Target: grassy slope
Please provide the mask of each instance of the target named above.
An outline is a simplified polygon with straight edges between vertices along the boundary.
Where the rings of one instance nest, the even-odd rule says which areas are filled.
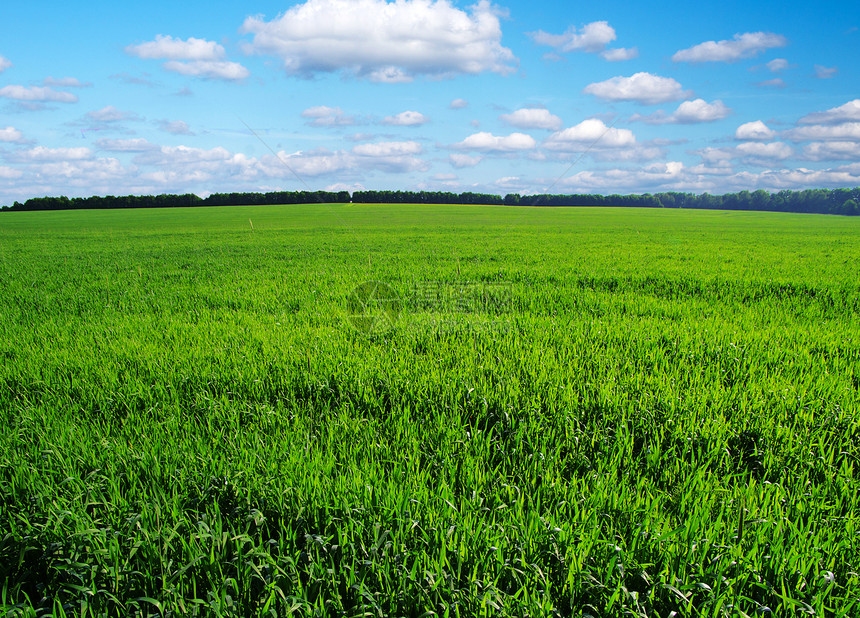
[[[573,612],[714,615],[735,611],[814,609],[818,614],[853,615],[859,610],[857,415],[860,385],[860,221],[826,216],[676,211],[435,206],[307,206],[3,214],[0,218],[0,415],[0,604],[54,611],[123,614],[155,612],[250,615],[274,611],[391,615]],[[430,281],[439,290],[471,293],[500,285],[509,298],[501,313],[446,302],[407,306],[394,333],[371,339],[354,332],[342,319],[348,293],[365,279],[389,282],[406,301]]]

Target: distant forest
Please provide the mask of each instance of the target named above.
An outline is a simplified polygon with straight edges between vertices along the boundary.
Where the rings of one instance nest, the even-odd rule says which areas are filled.
[[[559,195],[542,194],[532,195],[509,194],[505,196],[467,192],[462,193],[427,191],[364,191],[346,192],[310,191],[255,193],[216,193],[203,198],[193,194],[71,198],[65,196],[32,198],[23,203],[16,202],[11,206],[2,206],[3,211],[24,211],[90,209],[146,208],[335,203],[389,203],[424,204],[503,205],[541,207],[630,207],[741,210],[849,215],[860,216],[860,187],[851,189],[811,189],[796,191],[785,190],[773,193],[762,190],[714,195],[673,192],[637,195],[609,195],[587,194]]]

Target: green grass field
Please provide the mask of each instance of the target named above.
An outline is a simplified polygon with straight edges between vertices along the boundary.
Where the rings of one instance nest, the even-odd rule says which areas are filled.
[[[0,610],[11,616],[696,616],[858,616],[860,610],[860,218],[709,211],[360,205],[299,206],[0,214]],[[365,281],[380,281],[400,299],[392,329],[378,306],[356,318],[354,288]]]

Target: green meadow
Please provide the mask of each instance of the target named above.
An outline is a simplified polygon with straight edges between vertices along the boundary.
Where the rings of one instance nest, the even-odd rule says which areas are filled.
[[[0,611],[10,616],[799,616],[860,616],[860,219],[821,215],[645,209],[320,204],[287,206],[1,213],[0,233]]]

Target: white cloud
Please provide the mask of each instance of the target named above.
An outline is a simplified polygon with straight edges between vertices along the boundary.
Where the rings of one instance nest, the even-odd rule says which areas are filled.
[[[468,150],[488,152],[514,152],[534,149],[537,143],[531,136],[521,133],[512,133],[507,136],[496,136],[488,132],[479,132],[469,136],[461,142],[452,146],[452,148],[463,150]]]
[[[484,158],[481,156],[472,156],[460,153],[453,153],[449,155],[449,161],[454,168],[462,168],[473,167],[480,163]]]
[[[301,115],[304,118],[311,119],[310,125],[318,127],[345,126],[351,126],[357,124],[354,116],[345,115],[343,111],[340,107],[314,106],[303,111]]]
[[[639,54],[637,46],[630,48],[622,48],[606,49],[599,54],[606,60],[612,62],[624,61],[637,58]]]
[[[143,138],[123,139],[112,139],[104,138],[96,141],[96,146],[102,150],[113,152],[143,152],[159,148]]]
[[[834,124],[849,121],[860,121],[860,99],[855,99],[840,106],[829,109],[823,112],[813,112],[801,118],[798,122],[801,124]]]
[[[405,111],[393,116],[384,117],[383,124],[397,126],[419,126],[426,123],[430,120],[420,112],[412,111]]]
[[[570,26],[563,34],[555,35],[540,31],[528,34],[538,44],[552,47],[560,52],[581,51],[596,53],[602,51],[608,44],[616,39],[616,31],[605,21],[597,21],[584,25],[580,31],[574,26]]]
[[[509,114],[503,114],[498,118],[505,123],[516,128],[523,129],[537,129],[558,130],[562,125],[562,121],[559,117],[552,114],[547,110],[542,108],[526,108],[519,109]]]
[[[223,46],[215,42],[192,37],[186,40],[176,39],[168,35],[157,35],[155,40],[135,45],[129,45],[124,49],[128,54],[141,58],[167,60],[162,66],[167,70],[187,76],[229,80],[240,80],[246,78],[250,73],[245,67],[238,63],[224,60],[226,54]]]
[[[772,72],[777,73],[787,69],[790,66],[787,60],[783,58],[775,58],[764,65]]]
[[[819,79],[831,79],[836,75],[838,71],[838,67],[825,67],[825,66],[816,64],[814,67],[815,71],[815,77]]]
[[[750,122],[744,123],[737,128],[735,134],[735,139],[742,140],[766,140],[771,139],[777,134],[767,126],[765,123],[759,120]]]
[[[0,56],[0,73],[2,73],[7,69],[12,67],[13,66],[12,62],[5,57],[1,55]]]
[[[700,98],[694,100],[682,102],[673,114],[667,115],[661,111],[645,116],[637,114],[631,117],[630,121],[640,121],[652,124],[691,124],[709,122],[720,120],[731,114],[732,110],[720,100],[709,103]]]
[[[451,101],[450,106],[449,104],[450,109],[465,109],[468,105],[468,101],[462,98],[458,98]]]
[[[844,123],[833,125],[822,125],[818,124],[795,128],[785,132],[785,137],[795,142],[811,140],[819,141],[828,140],[844,141],[853,140],[860,140],[860,122],[844,122]]]
[[[174,72],[187,76],[215,79],[232,80],[234,81],[244,79],[250,75],[249,70],[237,62],[223,61],[212,61],[198,60],[185,62],[172,60],[164,63],[163,66],[166,70]]]
[[[756,82],[756,85],[760,87],[771,88],[785,88],[787,85],[783,79],[779,78],[774,78],[772,79]]]
[[[816,161],[827,160],[860,160],[860,142],[844,141],[832,141],[828,142],[812,142],[803,147],[803,153],[805,158]]]
[[[501,29],[497,10],[486,0],[480,0],[466,12],[456,8],[446,0],[400,0],[390,3],[383,0],[307,0],[268,22],[259,16],[246,18],[242,32],[253,35],[253,40],[245,45],[246,52],[275,56],[281,60],[283,69],[289,74],[309,76],[317,73],[342,71],[378,82],[405,82],[420,76],[443,77],[456,74],[477,74],[489,71],[505,75],[514,71],[512,52],[501,45]]]
[[[413,141],[407,141],[403,142],[384,142],[369,144],[363,144],[355,146],[352,150],[356,155],[374,157],[393,157],[420,154],[423,150],[422,146],[417,142]]]
[[[17,169],[6,166],[0,166],[0,179],[9,180],[15,180],[21,178],[24,174],[22,171]]]
[[[67,77],[56,79],[49,76],[43,80],[43,85],[51,87],[57,87],[78,88],[91,87],[92,83],[88,82],[84,83],[80,82],[77,78],[71,77]]]
[[[27,87],[19,85],[8,85],[0,88],[0,97],[8,98],[19,101],[32,102],[51,102],[74,103],[78,101],[78,97],[72,93],[61,91],[56,91],[49,87],[41,86],[35,86]]]
[[[215,42],[192,37],[184,41],[168,35],[156,35],[155,40],[135,45],[130,45],[125,48],[127,54],[144,59],[178,60],[197,61],[218,60],[224,57],[225,53],[224,47]]]
[[[186,122],[177,120],[177,121],[160,120],[158,123],[159,127],[162,131],[176,135],[195,135],[190,129],[189,126]]]
[[[419,143],[411,141],[403,142],[385,142],[370,144],[363,144],[353,147],[352,152],[355,157],[355,165],[361,169],[372,170],[378,170],[393,173],[405,173],[415,171],[423,171],[429,168],[428,163],[414,155],[423,153],[423,148]]]
[[[767,143],[750,141],[740,144],[735,149],[738,155],[746,159],[783,160],[791,157],[794,153],[793,149],[787,144],[783,142],[773,142]]]
[[[49,148],[42,146],[37,146],[30,149],[13,153],[8,158],[12,160],[23,162],[51,162],[90,159],[92,156],[92,151],[87,147],[59,148]]]
[[[278,157],[264,156],[260,165],[264,174],[277,177],[313,177],[334,174],[353,174],[365,171],[380,171],[390,173],[406,173],[416,171],[424,171],[429,168],[429,164],[417,156],[423,152],[421,145],[413,141],[405,142],[384,142],[372,144],[361,144],[348,151],[343,150],[333,151],[323,148],[310,151],[301,151],[293,153],[279,152]]]
[[[113,106],[109,105],[99,110],[91,111],[86,114],[87,119],[94,122],[105,123],[120,122],[130,120],[138,120],[139,118],[134,112],[122,111]]]
[[[741,59],[755,56],[768,49],[787,46],[788,41],[784,36],[766,32],[754,32],[752,33],[735,34],[732,40],[708,41],[699,44],[687,49],[680,50],[671,57],[674,62],[734,62]]]
[[[0,142],[15,143],[20,143],[24,142],[22,132],[12,126],[8,126],[4,128],[0,128]]]
[[[574,126],[552,134],[543,144],[546,149],[554,151],[581,152],[594,147],[599,148],[627,148],[632,147],[637,143],[633,132],[628,129],[619,129],[607,126],[601,119],[587,119]]]
[[[681,84],[674,79],[659,76],[644,72],[640,72],[628,77],[617,76],[602,82],[593,83],[586,86],[583,92],[611,101],[633,101],[645,104],[653,104],[676,100],[689,96],[690,92],[682,90]]]

